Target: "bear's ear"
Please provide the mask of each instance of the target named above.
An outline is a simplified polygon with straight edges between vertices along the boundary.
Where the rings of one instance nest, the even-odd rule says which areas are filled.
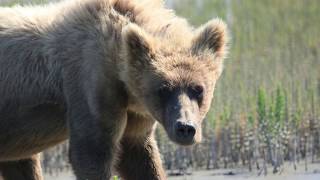
[[[213,53],[215,57],[222,58],[224,57],[227,51],[227,40],[228,42],[227,29],[226,25],[222,20],[218,19],[215,19],[210,21],[201,27],[199,29],[192,43],[192,51],[194,54],[198,54],[204,51],[208,50]]]
[[[153,46],[153,40],[149,34],[148,34],[142,29],[138,26],[134,24],[129,24],[123,28],[122,33],[123,41],[127,57],[129,60],[133,60],[131,62],[136,64],[143,65],[149,64],[150,62],[153,58],[154,53]]]

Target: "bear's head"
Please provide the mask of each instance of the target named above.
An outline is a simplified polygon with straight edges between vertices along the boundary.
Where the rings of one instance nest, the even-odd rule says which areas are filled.
[[[215,85],[222,71],[223,60],[227,51],[227,38],[226,25],[220,20],[212,20],[194,32],[193,36],[187,44],[182,47],[173,47],[160,39],[151,35],[136,25],[131,24],[124,28],[122,34],[123,38],[124,50],[123,54],[125,61],[125,70],[124,77],[129,90],[143,105],[149,114],[161,124],[163,125],[170,139],[179,144],[184,145],[190,145],[195,143],[201,141],[201,124],[206,115],[209,110],[213,95]]]

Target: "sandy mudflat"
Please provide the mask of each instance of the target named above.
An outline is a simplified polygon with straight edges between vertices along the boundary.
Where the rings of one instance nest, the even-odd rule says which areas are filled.
[[[197,171],[192,174],[193,175],[187,176],[183,176],[169,177],[168,180],[320,180],[320,164],[316,165],[315,165],[306,172],[305,171],[301,169],[297,171],[288,170],[276,175],[271,174],[267,176],[258,176],[257,173],[251,173],[239,170],[221,170],[201,171]],[[74,176],[69,172],[65,172],[60,174],[58,175],[60,176],[51,176],[45,175],[45,180],[75,180]],[[231,171],[233,172],[237,175],[223,175],[226,174]]]
[[[304,169],[304,167],[300,166],[297,171],[294,171],[293,168],[288,167],[284,168],[287,169],[280,174],[273,175],[269,173],[270,174],[266,176],[260,175],[262,176],[257,176],[257,172],[250,173],[246,170],[240,169],[224,170],[220,170],[200,171],[193,172],[193,174],[188,176],[184,176],[168,177],[168,180],[320,180],[320,164],[313,164],[309,167],[307,173]],[[63,172],[56,176],[50,176],[46,173],[44,180],[75,180],[75,179],[71,172]],[[232,172],[236,175],[224,175],[230,173],[228,172]],[[0,175],[0,180],[4,180],[1,177]],[[145,179],[140,179],[143,180]]]
[[[248,175],[244,175],[226,176],[220,175],[214,176],[216,175],[211,175],[210,172],[198,172],[193,174],[195,175],[183,177],[169,177],[168,180],[320,180],[320,174],[305,174],[285,175],[278,175],[262,176]],[[75,180],[75,178],[69,174],[65,173],[61,175],[56,177],[46,176],[44,180]]]

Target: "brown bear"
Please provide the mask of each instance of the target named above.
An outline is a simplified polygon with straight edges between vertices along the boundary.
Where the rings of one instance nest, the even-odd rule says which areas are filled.
[[[183,19],[164,7],[162,1],[152,0],[71,0],[45,6],[0,8],[0,171],[5,180],[42,180],[38,153],[69,138],[69,157],[74,172],[78,180],[107,180],[114,173],[127,180],[156,179],[166,179],[153,133],[157,122],[163,126],[171,140],[182,145],[191,145],[201,140],[201,124],[210,107],[216,82],[222,71],[223,60],[227,51],[226,45],[227,41],[226,25],[220,20],[212,20],[198,29],[194,29]]]

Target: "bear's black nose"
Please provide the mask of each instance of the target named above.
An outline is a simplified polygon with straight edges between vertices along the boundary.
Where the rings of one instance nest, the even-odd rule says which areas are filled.
[[[192,142],[194,138],[195,132],[196,134],[196,130],[195,126],[190,123],[185,123],[178,121],[175,125],[175,131],[177,138],[178,141],[183,144],[188,144]]]

